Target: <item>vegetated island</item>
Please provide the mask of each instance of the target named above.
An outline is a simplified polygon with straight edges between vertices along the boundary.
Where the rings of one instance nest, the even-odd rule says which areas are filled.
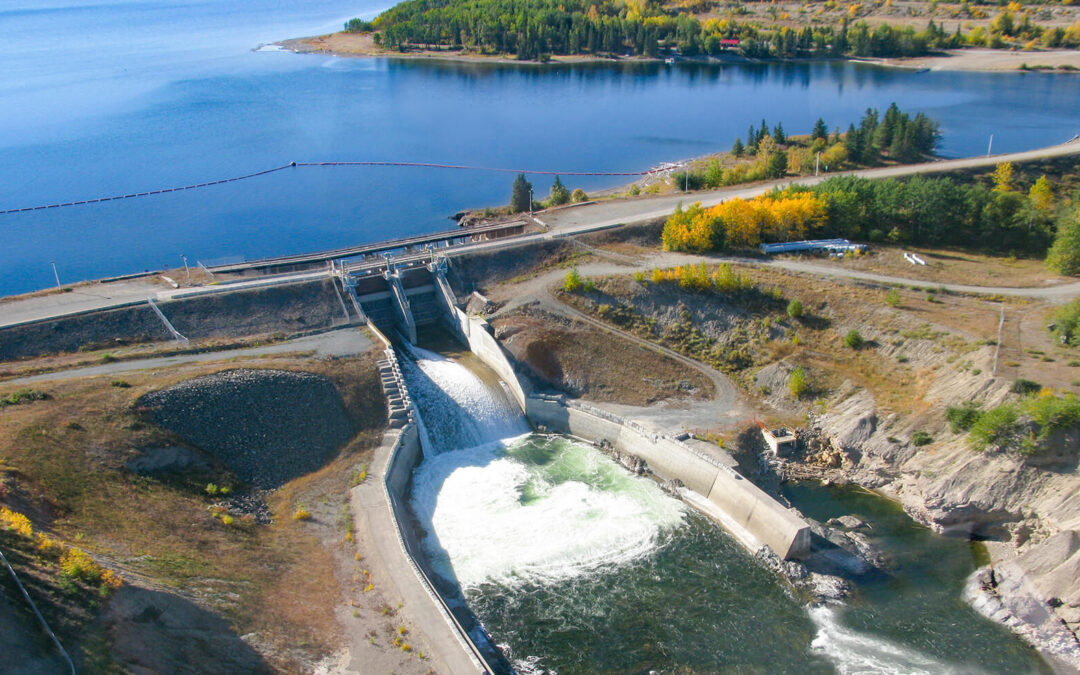
[[[884,2],[866,3],[829,1],[811,4],[720,3],[703,0],[663,3],[647,0],[612,2],[533,0],[406,0],[369,21],[355,18],[347,22],[342,33],[283,41],[280,45],[292,51],[330,53],[343,56],[399,56],[464,60],[571,61],[625,59],[679,59],[744,61],[840,58],[884,59],[886,63],[921,68],[976,70],[1080,70],[1080,10],[1068,4],[1023,5],[1013,2],[991,15],[985,8],[965,3]]]

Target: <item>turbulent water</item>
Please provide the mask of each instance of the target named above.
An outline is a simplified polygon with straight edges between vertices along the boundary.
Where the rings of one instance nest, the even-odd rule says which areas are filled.
[[[854,512],[873,523],[879,544],[896,560],[895,574],[862,581],[847,605],[805,607],[780,581],[712,523],[662,492],[652,481],[634,476],[590,446],[564,437],[526,433],[526,423],[495,382],[489,383],[456,361],[413,348],[403,367],[432,448],[413,476],[411,507],[425,533],[423,545],[439,575],[461,587],[469,606],[521,673],[564,673],[714,671],[818,673],[931,673],[1028,672],[1043,669],[1037,657],[999,626],[987,622],[961,603],[959,588],[971,567],[970,554],[960,542],[944,542],[863,496],[795,487],[790,497],[818,507],[820,518]]]

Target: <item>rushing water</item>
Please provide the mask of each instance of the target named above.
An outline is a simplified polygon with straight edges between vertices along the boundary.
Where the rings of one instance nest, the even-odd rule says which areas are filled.
[[[221,0],[72,0],[44,5],[36,0],[10,0],[0,5],[0,152],[0,209],[135,192],[252,172],[296,160],[408,160],[541,169],[599,171],[643,170],[664,162],[728,148],[753,123],[782,121],[789,133],[807,132],[817,117],[844,128],[869,106],[883,107],[895,100],[905,109],[924,111],[943,123],[945,155],[984,153],[991,132],[995,150],[1008,151],[1061,142],[1080,131],[1075,105],[1080,98],[1080,78],[1067,74],[918,73],[847,63],[667,66],[660,64],[498,65],[355,59],[250,50],[263,42],[332,30],[352,15],[372,15],[390,0],[248,0],[242,4]],[[51,259],[66,281],[182,264],[181,254],[206,262],[234,256],[254,257],[315,250],[446,228],[448,215],[467,207],[507,203],[510,175],[374,167],[370,169],[297,169],[205,190],[0,217],[0,295],[52,284]],[[619,179],[566,178],[570,187],[601,188]],[[534,177],[538,196],[546,192],[548,178]]]
[[[558,435],[527,434],[522,418],[496,384],[452,359],[412,347],[403,368],[432,448],[414,474],[410,504],[424,532],[423,545],[438,575],[460,587],[471,609],[521,672],[597,673],[613,672],[928,673],[1037,672],[1045,669],[1038,657],[1001,627],[982,618],[963,603],[960,593],[964,578],[974,569],[967,544],[934,536],[884,500],[854,491],[790,485],[788,496],[818,519],[855,513],[873,526],[873,540],[896,563],[887,575],[860,580],[852,597],[843,605],[805,607],[781,581],[708,520],[662,492],[652,480],[636,477],[590,446]]]

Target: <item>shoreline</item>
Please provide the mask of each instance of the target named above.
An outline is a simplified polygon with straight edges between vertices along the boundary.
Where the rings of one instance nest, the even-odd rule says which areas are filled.
[[[1011,51],[982,48],[966,48],[917,57],[836,57],[788,59],[752,59],[732,52],[720,57],[707,56],[677,59],[677,63],[722,64],[810,63],[832,61],[843,61],[916,71],[1049,73],[1080,73],[1080,50]],[[547,65],[558,64],[631,63],[668,63],[667,59],[635,56],[553,55],[548,62],[517,59],[511,55],[484,55],[448,49],[444,50],[421,49],[400,53],[376,46],[370,34],[339,33],[288,39],[258,47],[263,50],[269,47],[298,54],[320,54],[346,58],[383,58],[470,63]]]

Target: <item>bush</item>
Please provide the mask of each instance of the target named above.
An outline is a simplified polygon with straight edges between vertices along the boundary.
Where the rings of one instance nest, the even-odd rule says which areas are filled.
[[[950,425],[951,431],[956,434],[962,433],[970,430],[978,420],[982,413],[980,405],[971,402],[967,402],[958,407],[949,406],[946,410],[946,418]]]
[[[297,507],[292,516],[293,520],[301,521],[305,521],[311,519],[311,514],[303,505],[297,506]]]
[[[795,399],[799,399],[804,395],[808,388],[807,378],[803,367],[796,367],[789,375],[788,385],[791,396]]]
[[[62,575],[73,580],[80,580],[90,583],[95,583],[101,580],[102,569],[82,550],[73,547],[65,550],[61,555],[59,564]]]
[[[130,388],[131,384],[123,380],[114,380],[110,383],[112,387],[119,388]]]
[[[1019,378],[1012,384],[1011,389],[1012,393],[1022,394],[1022,395],[1035,393],[1041,390],[1041,385],[1037,382],[1023,378]]]
[[[890,288],[885,295],[885,303],[894,308],[901,306],[901,297],[899,291],[894,288]]]
[[[843,338],[844,345],[852,349],[858,350],[866,343],[863,337],[857,330],[852,329]]]
[[[1071,394],[1067,394],[1063,397],[1058,397],[1051,395],[1041,395],[1026,402],[1024,406],[1025,412],[1041,427],[1040,437],[1045,438],[1056,430],[1080,427],[1080,399]]]
[[[21,513],[15,512],[5,507],[0,507],[0,525],[21,535],[28,537],[32,536],[33,532],[32,524],[26,516]]]
[[[918,447],[927,445],[933,442],[933,437],[925,431],[917,431],[912,435],[911,440],[912,444]]]
[[[563,284],[563,288],[565,292],[574,293],[580,291],[583,287],[583,281],[581,275],[575,266],[568,271]]]
[[[17,405],[37,401],[46,400],[51,397],[45,392],[28,388],[24,388],[16,391],[5,397],[0,398],[0,407],[11,405]]]
[[[794,299],[789,302],[786,310],[789,317],[796,319],[801,318],[804,313],[804,308],[802,304],[799,300]]]
[[[1013,405],[1007,404],[987,411],[979,416],[971,428],[969,442],[972,448],[977,451],[982,451],[992,446],[1003,447],[1013,440],[1019,431],[1019,416],[1017,408]]]
[[[1080,299],[1076,299],[1060,308],[1050,318],[1051,333],[1061,345],[1080,346]],[[1080,362],[1070,362],[1070,366],[1075,363],[1080,366]]]
[[[574,190],[571,194],[571,201],[574,203],[579,203],[584,202],[588,200],[588,196],[583,189],[578,188]]]

